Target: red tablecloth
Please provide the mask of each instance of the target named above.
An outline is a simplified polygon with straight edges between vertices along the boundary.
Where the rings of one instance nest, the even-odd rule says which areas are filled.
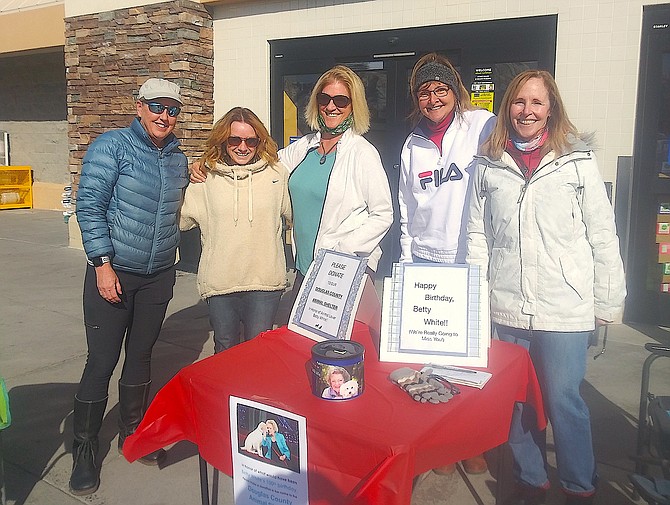
[[[136,433],[126,439],[123,452],[129,461],[183,439],[196,443],[202,458],[229,476],[232,472],[229,405],[229,395],[250,399],[304,416],[307,421],[309,490],[310,504],[410,504],[413,476],[433,468],[462,460],[498,446],[507,440],[514,401],[529,401],[538,412],[543,412],[540,390],[528,353],[519,346],[493,340],[489,353],[489,370],[494,375],[483,390],[461,386],[462,393],[445,404],[422,404],[414,401],[388,379],[389,373],[403,365],[378,362],[378,354],[367,327],[357,321],[351,338],[365,345],[365,391],[359,398],[337,402],[324,400],[312,394],[310,364],[313,341],[283,328],[262,334],[248,342],[184,368],[157,393]],[[544,415],[538,422],[544,427]]]

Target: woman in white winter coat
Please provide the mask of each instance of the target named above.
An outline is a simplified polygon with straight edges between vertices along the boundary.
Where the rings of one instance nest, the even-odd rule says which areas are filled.
[[[471,189],[467,239],[467,261],[488,269],[492,321],[499,339],[521,345],[529,351],[537,372],[549,421],[552,425],[560,485],[568,504],[592,503],[595,492],[596,476],[589,411],[578,390],[585,374],[588,338],[596,326],[619,321],[622,315],[625,292],[625,281],[612,209],[593,153],[568,118],[553,77],[546,71],[529,70],[519,75],[511,82],[503,99],[497,124],[490,138],[483,146]],[[510,433],[517,489],[509,504],[543,504],[549,484],[546,466],[545,433],[537,431],[534,413],[530,407],[517,403]]]

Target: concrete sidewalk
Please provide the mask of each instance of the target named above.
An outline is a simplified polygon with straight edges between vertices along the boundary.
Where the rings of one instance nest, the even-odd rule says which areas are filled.
[[[128,463],[116,451],[117,387],[119,369],[112,381],[107,413],[101,434],[101,451],[104,456],[100,489],[85,499],[68,494],[68,482],[71,466],[72,399],[85,364],[86,350],[82,320],[81,295],[85,263],[83,251],[68,248],[67,226],[59,212],[26,210],[5,210],[0,212],[0,315],[2,350],[0,357],[0,375],[5,378],[9,390],[13,423],[2,434],[7,503],[11,505],[66,505],[86,503],[100,505],[176,505],[200,503],[197,448],[188,442],[179,443],[169,449],[166,463],[159,469]],[[647,354],[642,345],[650,341],[670,342],[670,332],[660,328],[619,325],[610,328],[607,352],[596,361],[590,360],[584,392],[592,412],[596,451],[601,479],[597,504],[610,505],[638,503],[631,499],[627,475],[634,467],[629,455],[634,454],[641,369]],[[200,301],[196,290],[194,273],[178,273],[175,291],[162,332],[154,351],[153,365],[154,393],[182,367],[213,353],[206,306]],[[449,477],[430,474],[417,488],[411,505],[447,505],[494,504],[495,481],[491,475],[469,476],[459,473]],[[659,361],[652,369],[651,392],[670,394],[670,367]],[[222,474],[218,483],[218,504],[233,504],[230,478]],[[549,505],[563,503],[559,493],[552,490]],[[486,456],[493,462],[497,454],[492,453]],[[557,484],[554,471],[551,483]]]

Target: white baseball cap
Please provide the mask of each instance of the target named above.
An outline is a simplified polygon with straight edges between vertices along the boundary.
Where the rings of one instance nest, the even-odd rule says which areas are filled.
[[[150,78],[139,88],[138,100],[151,100],[159,98],[169,98],[175,100],[181,104],[183,103],[180,93],[180,87],[176,84],[166,80],[157,78]]]

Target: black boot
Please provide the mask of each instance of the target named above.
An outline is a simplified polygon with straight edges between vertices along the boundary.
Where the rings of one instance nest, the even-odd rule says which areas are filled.
[[[547,491],[546,489],[533,487],[518,483],[516,483],[515,492],[509,499],[504,502],[504,505],[544,505],[546,499]]]
[[[574,495],[566,494],[566,498],[565,505],[590,505],[594,503],[595,493],[587,496]]]
[[[119,380],[119,430],[118,449],[121,454],[123,446],[126,437],[134,433],[141,421],[147,408],[151,381],[144,384],[136,385],[127,385],[123,384]],[[162,448],[138,459],[138,461],[146,465],[155,466],[162,462],[166,457],[166,453]]]
[[[74,438],[72,450],[73,458],[73,468],[69,483],[70,493],[79,496],[87,495],[95,492],[99,486],[99,470],[95,463],[98,452],[98,435],[102,422],[107,402],[107,398],[97,401],[81,401],[75,395],[73,420]]]

